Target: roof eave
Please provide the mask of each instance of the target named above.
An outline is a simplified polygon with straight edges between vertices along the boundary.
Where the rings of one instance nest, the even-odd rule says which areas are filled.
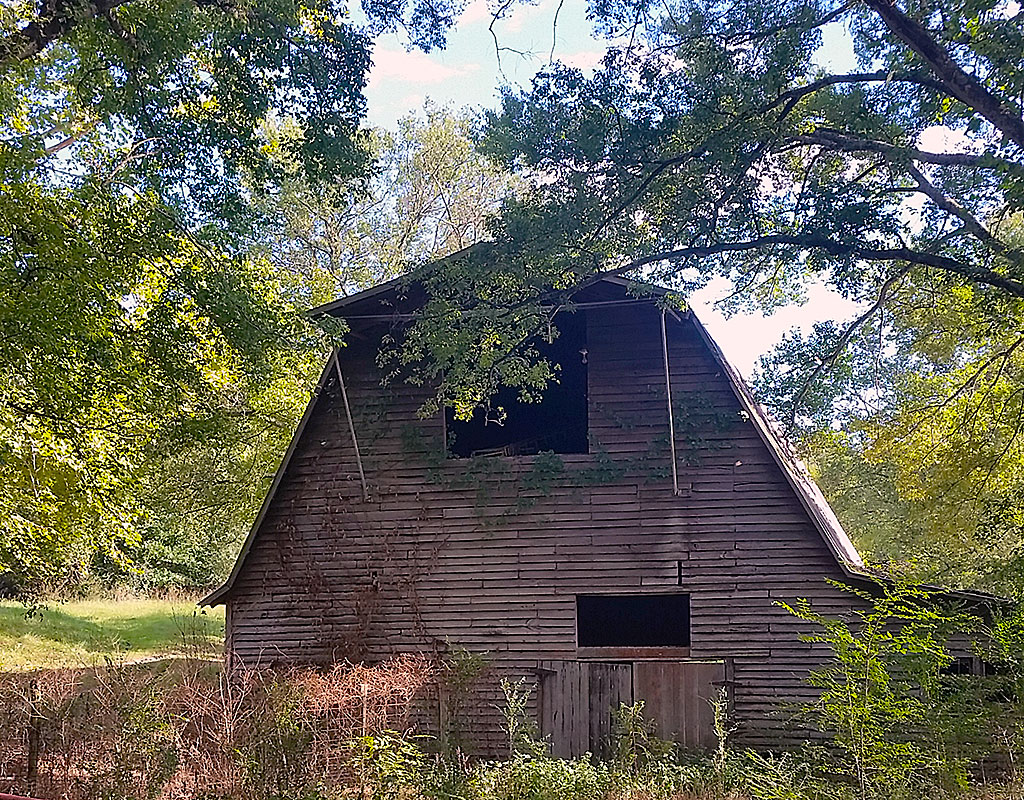
[[[200,607],[219,605],[226,601],[240,572],[257,534],[268,512],[299,442],[312,414],[320,394],[327,383],[331,368],[337,356],[335,351],[327,361],[286,451],[280,463],[258,513],[244,540],[231,572],[223,584],[197,602]]]

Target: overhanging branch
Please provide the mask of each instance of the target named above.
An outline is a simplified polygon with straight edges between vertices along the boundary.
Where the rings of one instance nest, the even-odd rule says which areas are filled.
[[[1018,163],[987,154],[961,153],[937,153],[854,136],[830,129],[819,129],[811,133],[790,136],[790,141],[801,144],[818,146],[853,153],[873,153],[883,155],[893,160],[909,160],[939,166],[955,166],[979,169],[996,169],[1008,171],[1024,178],[1024,166]]]
[[[131,0],[44,0],[38,17],[23,27],[0,38],[0,67],[7,66],[32,58],[80,25],[98,17],[108,17],[114,9],[126,4]],[[195,6],[228,10],[236,7],[234,0],[193,0]]]
[[[43,5],[39,18],[0,40],[0,65],[6,65],[26,60],[38,54],[82,22],[109,14],[112,10],[128,2],[128,0],[95,0],[91,2],[79,3],[68,0],[48,0]]]
[[[839,242],[817,234],[776,234],[739,241],[718,242],[713,244],[667,250],[638,258],[594,276],[593,281],[609,276],[624,274],[657,263],[682,261],[694,258],[705,258],[728,253],[739,253],[775,247],[796,247],[807,250],[820,250],[838,257],[853,257],[868,261],[905,263],[910,265],[927,266],[955,274],[975,282],[999,288],[1014,296],[1024,298],[1024,283],[992,270],[967,264],[947,256],[912,249],[904,246],[893,248],[878,248],[863,244]]]
[[[926,176],[912,164],[906,164],[905,168],[918,185],[923,193],[939,208],[960,220],[966,229],[991,250],[1009,260],[1018,266],[1024,266],[1024,258],[1021,251],[1010,247],[993,235],[971,212],[930,182]]]
[[[924,61],[949,94],[986,118],[989,122],[1020,147],[1024,147],[1024,122],[1019,109],[1015,109],[987,89],[981,81],[961,68],[952,57],[932,36],[925,26],[905,13],[889,0],[866,0],[866,4],[876,12],[891,32]]]

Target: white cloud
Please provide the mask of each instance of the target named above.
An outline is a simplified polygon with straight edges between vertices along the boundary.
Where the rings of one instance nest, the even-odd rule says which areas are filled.
[[[557,57],[559,61],[568,66],[583,70],[590,70],[596,67],[601,62],[604,57],[604,52],[596,51],[581,51],[574,53],[561,55]]]
[[[807,291],[807,302],[801,305],[786,306],[769,315],[754,314],[737,314],[727,318],[714,307],[714,302],[729,293],[731,285],[725,278],[716,278],[706,287],[688,298],[696,314],[722,348],[728,360],[746,376],[750,376],[761,355],[765,354],[781,341],[784,334],[795,327],[809,333],[815,322],[828,319],[849,320],[862,308],[858,304],[842,297],[821,283],[812,284]]]
[[[932,152],[949,153],[979,152],[981,148],[979,144],[961,132],[939,125],[935,125],[922,130],[918,140],[918,145],[921,149]]]
[[[392,80],[400,81],[406,84],[439,84],[453,79],[467,76],[478,70],[480,65],[470,63],[457,66],[446,65],[419,51],[408,52],[404,50],[383,48],[379,48],[373,53],[373,66],[370,72],[369,83],[372,88],[383,81]]]
[[[486,0],[472,0],[461,13],[456,23],[456,29],[460,30],[468,25],[482,21],[491,19],[492,13],[488,6]]]

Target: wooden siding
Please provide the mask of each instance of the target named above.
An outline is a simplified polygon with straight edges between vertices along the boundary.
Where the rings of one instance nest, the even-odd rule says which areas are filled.
[[[727,662],[738,742],[771,747],[801,738],[792,708],[813,695],[802,679],[823,656],[821,649],[799,639],[808,628],[777,604],[806,596],[824,613],[842,613],[857,600],[826,583],[844,574],[750,421],[746,420],[725,376],[690,320],[668,320],[668,335],[673,399],[676,410],[680,495],[672,495],[660,313],[652,306],[587,309],[591,454],[561,456],[565,471],[550,475],[551,459],[530,457],[448,460],[437,458],[444,434],[442,418],[419,419],[416,412],[428,395],[414,386],[380,387],[371,337],[343,351],[341,360],[371,496],[364,502],[348,426],[335,382],[327,382],[228,597],[231,654],[246,665],[276,661],[378,660],[407,651],[441,652],[458,647],[485,654],[490,666],[462,707],[478,745],[485,753],[501,750],[499,678],[525,676],[535,683],[543,661],[575,661],[575,594],[685,591],[691,594],[691,659]]]

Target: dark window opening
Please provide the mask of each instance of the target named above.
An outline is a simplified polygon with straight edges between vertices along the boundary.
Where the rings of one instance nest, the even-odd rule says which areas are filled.
[[[453,457],[468,457],[484,455],[532,455],[547,451],[563,454],[588,453],[588,420],[586,342],[586,321],[582,312],[560,314],[556,320],[558,335],[550,344],[545,341],[537,342],[538,352],[553,365],[557,365],[555,382],[550,383],[538,402],[521,402],[518,389],[505,387],[491,400],[492,410],[489,414],[478,408],[470,421],[456,421],[453,409],[446,409],[446,425],[449,455]],[[499,420],[498,408],[504,412],[504,417]]]
[[[975,658],[968,656],[962,656],[958,657],[954,657],[952,661],[940,669],[940,674],[947,676],[967,676],[976,675]]]
[[[940,669],[940,691],[948,698],[966,692],[968,698],[980,697],[989,702],[1000,703],[1016,703],[1017,699],[1015,683],[1005,669],[977,657],[965,656],[953,657],[951,662]]]
[[[1017,683],[1013,678],[1012,671],[1004,664],[995,664],[982,660],[980,664],[981,673],[987,686],[987,690],[984,696],[987,701],[999,703],[1018,703]]]
[[[577,595],[577,642],[579,647],[688,647],[690,643],[690,596],[686,594],[649,594],[645,595]]]

